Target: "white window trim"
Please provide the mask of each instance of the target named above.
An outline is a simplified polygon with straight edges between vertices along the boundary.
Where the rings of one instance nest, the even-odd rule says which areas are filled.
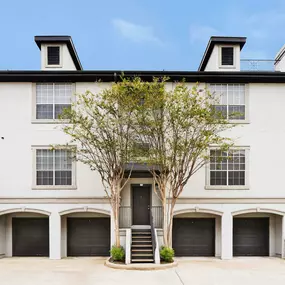
[[[205,190],[249,190],[250,188],[249,179],[249,175],[250,171],[249,170],[249,159],[250,147],[248,146],[235,146],[229,149],[234,150],[245,150],[245,185],[241,185],[237,186],[233,185],[232,186],[226,185],[210,185],[210,162],[207,163],[205,167],[206,172],[205,181]],[[210,150],[217,149],[220,147],[212,146],[209,149],[209,153],[210,155]]]
[[[206,86],[207,90],[211,91],[210,90],[210,85],[213,84],[224,84],[228,85],[233,84],[244,84],[245,86],[245,119],[243,120],[235,120],[237,119],[230,120],[228,119],[229,124],[250,124],[249,111],[249,84],[243,83],[222,83],[218,82],[220,83],[207,83]],[[228,104],[227,105],[228,107]]]
[[[38,145],[34,145],[33,147],[32,145],[32,190],[75,190],[77,189],[76,170],[76,162],[74,161],[72,161],[72,185],[37,185],[36,182],[36,150],[39,149],[51,149],[51,146],[44,145],[42,146]]]
[[[219,53],[218,57],[219,63],[219,68],[221,69],[225,68],[223,69],[236,69],[236,47],[231,45],[223,45],[219,46]],[[225,47],[232,47],[233,49],[233,65],[222,65],[222,48],[224,48]]]
[[[52,119],[37,119],[36,116],[36,109],[37,105],[36,98],[36,85],[37,83],[33,83],[32,88],[32,118],[31,123],[34,124],[68,124],[69,122],[68,120]],[[74,83],[72,83],[72,88],[71,103],[74,102],[75,98],[76,88],[76,84]],[[56,82],[49,82],[52,83],[58,83]],[[64,83],[69,83],[67,82],[61,82]],[[43,82],[38,82],[38,83],[42,83]]]
[[[56,44],[48,44],[47,46],[46,44],[45,60],[45,67],[48,68],[62,68],[62,56],[63,54],[62,49],[62,45]],[[48,64],[48,47],[59,47],[59,64],[57,65],[52,65]]]

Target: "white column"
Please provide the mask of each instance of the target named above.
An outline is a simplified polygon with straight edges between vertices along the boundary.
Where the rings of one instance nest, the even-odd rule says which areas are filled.
[[[221,259],[231,259],[233,255],[233,218],[231,214],[232,213],[224,213],[222,217],[221,230]]]
[[[50,217],[49,218],[49,236],[50,254],[50,259],[61,259],[61,216],[57,213],[52,213]]]

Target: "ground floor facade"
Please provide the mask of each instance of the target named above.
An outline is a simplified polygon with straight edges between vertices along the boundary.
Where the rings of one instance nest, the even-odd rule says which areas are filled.
[[[114,233],[111,210],[107,201],[93,198],[83,198],[79,199],[51,199],[45,200],[41,203],[31,199],[26,199],[25,203],[18,203],[25,201],[18,199],[17,203],[9,204],[7,200],[0,204],[0,253],[1,257],[22,256],[46,256],[52,259],[59,259],[69,256],[108,256],[110,247],[114,242]],[[194,199],[187,198],[179,200],[175,209],[173,233],[173,246],[177,256],[212,256],[224,259],[230,259],[235,256],[268,256],[285,258],[284,242],[285,238],[285,205],[273,200],[270,204],[263,200],[258,203],[247,202],[239,203],[240,199],[224,200],[208,199],[203,203],[199,203]],[[126,227],[120,228],[122,246],[126,246]],[[156,226],[159,245],[163,245],[162,231],[160,225]],[[148,220],[142,220],[143,224]],[[132,224],[130,228],[136,225]]]

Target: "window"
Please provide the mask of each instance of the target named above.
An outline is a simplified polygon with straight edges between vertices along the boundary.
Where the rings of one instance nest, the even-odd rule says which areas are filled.
[[[235,186],[239,187],[242,186],[246,186],[246,157],[247,149],[233,149],[228,152],[217,149],[211,149],[210,154],[209,181],[208,182],[209,186],[217,186],[221,187],[228,186]]]
[[[47,49],[47,64],[50,65],[60,65],[60,47],[58,46],[48,46]]]
[[[216,110],[222,113],[226,119],[231,120],[245,120],[245,84],[210,84],[210,92],[215,95],[218,103],[214,106]]]
[[[36,85],[36,119],[58,119],[58,117],[62,112],[63,108],[71,108],[71,99],[73,91],[72,84],[66,83],[40,83]]]
[[[36,149],[36,186],[65,186],[74,184],[72,172],[73,172],[72,166],[72,162],[71,151],[65,150]]]
[[[234,48],[232,47],[222,47],[221,50],[221,65],[224,66],[233,66],[234,64]]]

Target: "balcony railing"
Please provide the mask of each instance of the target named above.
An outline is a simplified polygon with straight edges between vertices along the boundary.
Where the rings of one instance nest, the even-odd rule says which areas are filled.
[[[245,71],[273,71],[275,70],[275,66],[276,60],[258,59],[241,59],[240,61],[241,65],[240,70]]]
[[[132,207],[130,206],[122,206],[120,207],[119,220],[119,224],[120,228],[130,228],[132,225]],[[152,210],[154,227],[157,228],[162,228],[163,220],[163,215],[162,206],[152,206],[151,208]]]

